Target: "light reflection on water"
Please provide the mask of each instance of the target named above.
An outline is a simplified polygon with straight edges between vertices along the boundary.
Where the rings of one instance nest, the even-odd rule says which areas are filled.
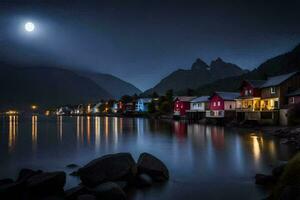
[[[253,175],[258,172],[269,172],[272,165],[276,164],[281,160],[287,160],[292,154],[292,150],[288,147],[279,143],[276,139],[269,137],[264,137],[262,133],[250,131],[246,131],[215,126],[207,126],[195,123],[187,123],[176,121],[162,121],[139,118],[93,117],[63,117],[47,118],[34,115],[29,118],[23,118],[16,116],[2,117],[0,123],[1,130],[0,141],[0,179],[9,176],[16,176],[18,170],[25,167],[48,170],[63,170],[69,173],[65,166],[70,163],[76,163],[82,165],[95,158],[105,154],[119,152],[131,152],[136,160],[139,154],[146,151],[154,154],[164,161],[170,169],[171,181],[162,189],[154,188],[147,191],[147,195],[142,195],[138,192],[132,195],[132,199],[155,199],[159,196],[164,199],[179,199],[197,196],[201,196],[207,199],[234,198],[252,199],[264,197],[264,193],[253,184]],[[67,187],[79,184],[76,178],[68,177]]]

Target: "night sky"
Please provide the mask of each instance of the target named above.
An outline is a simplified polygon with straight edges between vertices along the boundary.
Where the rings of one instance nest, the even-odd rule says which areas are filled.
[[[253,69],[268,58],[290,50],[300,42],[300,27],[299,23],[300,15],[300,1],[228,1],[215,1],[211,0],[203,1],[162,1],[147,0],[131,1],[72,1],[26,1],[0,0],[0,59],[11,62],[17,62],[28,65],[59,65],[108,73],[115,75],[133,84],[143,90],[150,88],[166,75],[178,68],[189,68],[196,58],[201,58],[208,63],[213,59],[220,57],[229,62],[237,64],[243,68]],[[25,21],[31,21],[35,23],[37,30],[33,33],[26,33],[23,28]]]

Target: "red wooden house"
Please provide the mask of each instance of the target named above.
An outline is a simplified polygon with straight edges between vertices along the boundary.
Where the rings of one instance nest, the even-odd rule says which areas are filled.
[[[206,111],[206,117],[211,118],[222,118],[226,117],[226,113],[229,117],[230,114],[235,113],[235,99],[240,95],[239,93],[227,92],[216,92],[212,94],[209,100],[209,109],[210,110]]]
[[[197,97],[189,96],[179,96],[174,98],[174,113],[173,111],[174,116],[178,116],[179,117],[184,116],[186,115],[186,111],[189,110],[190,110],[190,104],[191,100],[192,100]]]

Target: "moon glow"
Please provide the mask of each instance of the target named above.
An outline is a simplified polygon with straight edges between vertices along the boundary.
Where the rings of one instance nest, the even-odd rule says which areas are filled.
[[[27,32],[33,32],[35,28],[35,25],[31,22],[27,22],[24,27]]]

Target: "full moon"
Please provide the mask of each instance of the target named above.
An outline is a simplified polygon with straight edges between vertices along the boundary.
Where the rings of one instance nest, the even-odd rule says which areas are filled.
[[[27,32],[31,32],[34,31],[35,27],[35,25],[31,22],[27,22],[24,27]]]

